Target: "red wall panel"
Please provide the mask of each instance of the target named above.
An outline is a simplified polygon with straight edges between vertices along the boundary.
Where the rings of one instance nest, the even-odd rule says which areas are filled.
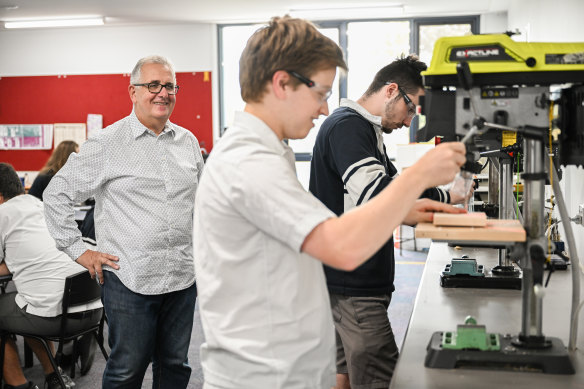
[[[64,123],[85,123],[89,113],[103,115],[103,126],[105,127],[126,116],[132,111],[132,105],[128,92],[129,76],[121,74],[107,75],[32,76],[28,77],[0,77],[0,124],[41,124]],[[171,121],[193,132],[202,146],[210,153],[212,146],[212,105],[211,72],[198,72],[196,73],[177,73],[177,83],[180,87]],[[0,150],[0,161],[10,163],[18,170],[40,170],[53,150]]]

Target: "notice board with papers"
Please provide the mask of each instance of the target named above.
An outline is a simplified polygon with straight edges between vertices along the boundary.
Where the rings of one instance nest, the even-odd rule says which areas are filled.
[[[104,128],[130,114],[132,106],[128,91],[130,74],[110,74],[108,75],[88,75],[0,77],[0,88],[3,92],[0,96],[0,125],[20,125],[82,123],[87,123],[88,114],[102,115]],[[212,105],[211,72],[182,72],[176,74],[180,89],[170,121],[191,131],[209,152],[212,148]],[[53,148],[41,149],[11,149],[0,147],[0,161],[11,163],[17,171],[33,171],[40,170],[52,153]]]

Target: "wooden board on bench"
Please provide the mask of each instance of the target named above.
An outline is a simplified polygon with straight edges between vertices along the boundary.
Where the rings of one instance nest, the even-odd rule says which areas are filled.
[[[472,242],[524,242],[526,239],[526,234],[524,228],[518,220],[496,219],[488,219],[486,225],[482,227],[452,226],[437,226],[431,223],[419,223],[416,227],[415,234],[416,238],[429,238],[440,241],[461,242],[469,241]]]
[[[439,226],[462,226],[485,227],[487,224],[487,215],[483,212],[471,212],[464,214],[436,213],[435,212],[433,220],[433,224]]]

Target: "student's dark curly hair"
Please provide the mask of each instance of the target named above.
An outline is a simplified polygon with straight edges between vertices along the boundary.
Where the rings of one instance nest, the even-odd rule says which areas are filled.
[[[2,195],[5,201],[24,193],[24,189],[21,181],[13,167],[7,163],[0,163],[0,195]]]
[[[381,89],[388,82],[392,82],[396,83],[407,93],[416,93],[418,89],[423,88],[423,81],[421,72],[427,69],[427,65],[423,62],[414,54],[406,56],[401,56],[394,61],[377,72],[373,81],[365,93],[365,96],[369,97]]]

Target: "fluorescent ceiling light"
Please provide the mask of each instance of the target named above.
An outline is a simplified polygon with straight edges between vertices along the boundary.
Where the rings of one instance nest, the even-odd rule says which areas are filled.
[[[394,4],[396,5],[378,6],[358,6],[350,7],[344,6],[325,8],[313,8],[291,9],[289,10],[290,16],[312,20],[343,20],[358,19],[381,18],[401,16],[404,12],[404,8],[402,4]]]
[[[40,20],[32,20],[10,21],[6,21],[3,26],[7,29],[22,28],[35,28],[58,27],[68,27],[89,26],[104,25],[104,20],[103,16],[98,18],[69,19]]]

